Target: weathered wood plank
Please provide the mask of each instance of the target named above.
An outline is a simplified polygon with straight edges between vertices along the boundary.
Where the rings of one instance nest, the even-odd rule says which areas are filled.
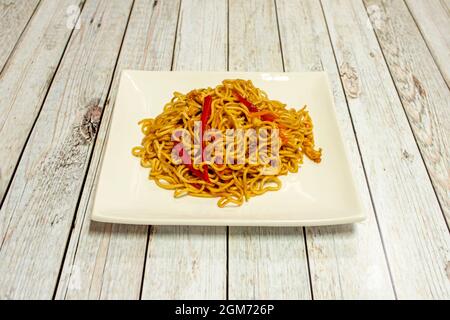
[[[30,22],[28,27],[5,68],[0,76],[0,137],[0,178],[0,204],[3,199],[7,187],[11,179],[15,168],[34,122],[38,114],[54,75],[59,62],[72,31],[67,28],[65,18],[67,7],[76,3],[81,5],[81,0],[77,2],[70,0],[59,1],[43,0]]]
[[[450,256],[450,236],[437,200],[404,112],[373,30],[367,26],[368,17],[362,2],[350,1],[324,0],[322,3],[329,30],[360,148],[389,263],[396,292],[398,298],[450,298],[450,280],[447,273]]]
[[[442,208],[450,226],[450,145],[448,139],[450,135],[450,93],[421,35],[404,2],[396,1],[365,0],[366,8],[379,41],[405,110],[414,133]]]
[[[22,33],[38,5],[40,0],[15,1],[11,0],[0,0],[0,44],[1,42],[0,51],[0,72],[7,61]]]
[[[313,294],[315,299],[390,299],[395,298],[385,256],[362,165],[359,152],[338,71],[320,2],[313,0],[302,1],[276,0],[279,21],[281,41],[286,71],[327,71],[333,91],[339,124],[346,144],[350,161],[353,165],[352,169],[367,215],[367,220],[358,224],[342,226],[306,228],[307,244]]]
[[[432,1],[420,0],[406,0],[406,3],[414,17],[415,21],[420,29],[425,40],[440,70],[444,77],[448,87],[450,87],[450,39],[449,35],[450,25],[450,0],[436,0]]]
[[[270,228],[248,227],[229,227],[229,299],[307,299],[311,297],[303,228]],[[230,21],[229,30],[229,68],[233,71],[283,71],[282,57],[277,27],[276,12],[274,2],[270,0],[258,1],[230,1],[229,16]]]
[[[226,299],[226,227],[193,227],[189,226],[159,227],[154,226],[151,230],[142,296],[143,299]]]
[[[155,226],[151,228],[142,294],[142,299],[226,299],[226,258],[226,227],[183,227],[179,226],[167,227]],[[226,70],[227,64],[227,0],[182,0],[174,59],[174,70]]]
[[[57,299],[139,299],[140,293],[147,242],[148,227],[104,224],[90,221],[90,215],[92,203],[91,193],[94,187],[101,157],[104,148],[120,77],[121,71],[125,69],[164,70],[170,70],[179,8],[179,1],[164,1],[155,3],[155,0],[136,0],[132,12],[120,55],[109,99],[110,103],[105,107],[88,174],[81,199],[73,232],[70,241],[56,296]]]
[[[4,203],[0,211],[0,239],[2,240],[0,250],[0,298],[49,298],[53,296],[66,245],[72,224],[91,149],[92,133],[99,120],[101,108],[89,106],[94,99],[99,106],[103,106],[111,81],[112,75],[130,12],[132,1],[105,1],[88,1],[83,9],[81,29],[75,31],[27,145]]]

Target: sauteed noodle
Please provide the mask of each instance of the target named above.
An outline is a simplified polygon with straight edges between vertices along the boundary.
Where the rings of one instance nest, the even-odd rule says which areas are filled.
[[[285,104],[269,99],[266,93],[253,85],[252,81],[238,80],[225,80],[215,88],[196,89],[186,94],[175,92],[171,101],[165,105],[163,112],[155,118],[144,119],[139,123],[144,137],[140,146],[133,148],[132,152],[134,156],[139,157],[142,166],[150,169],[149,178],[162,188],[174,191],[176,199],[185,195],[201,197],[218,197],[218,207],[230,205],[241,205],[252,197],[264,194],[268,191],[277,191],[282,187],[279,176],[297,172],[305,156],[317,163],[321,162],[322,149],[315,149],[312,120],[305,107],[300,110],[288,109]]]

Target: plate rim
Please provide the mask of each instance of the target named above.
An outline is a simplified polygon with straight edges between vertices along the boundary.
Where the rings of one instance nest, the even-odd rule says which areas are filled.
[[[357,187],[356,179],[351,168],[351,163],[349,160],[349,150],[343,138],[342,130],[337,118],[334,95],[331,88],[331,84],[327,71],[321,71],[289,72],[271,71],[175,71],[135,70],[137,69],[123,69],[120,74],[118,87],[110,117],[108,120],[104,143],[101,151],[99,163],[96,169],[93,186],[90,193],[90,219],[97,222],[122,224],[131,225],[160,225],[219,226],[265,226],[282,227],[305,226],[325,226],[349,224],[361,222],[367,219],[367,213],[362,203],[360,191]],[[356,197],[357,209],[351,214],[337,218],[313,219],[272,219],[268,218],[256,219],[233,219],[187,218],[183,219],[177,218],[136,218],[112,217],[95,209],[95,199],[97,195],[99,179],[103,166],[104,156],[110,142],[111,125],[114,119],[118,97],[123,88],[124,77],[133,73],[136,74],[140,73],[163,74],[214,74],[218,75],[241,74],[257,75],[260,76],[266,74],[287,75],[294,75],[319,74],[325,77],[326,85],[331,104],[332,110],[331,114],[338,130],[339,139],[342,143],[345,160],[349,170],[351,183],[354,189]]]

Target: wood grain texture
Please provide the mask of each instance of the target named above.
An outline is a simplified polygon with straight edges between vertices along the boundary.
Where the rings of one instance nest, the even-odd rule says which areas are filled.
[[[9,59],[8,63],[0,76],[0,137],[0,151],[0,204],[2,200],[6,190],[32,127],[51,83],[59,62],[72,31],[66,27],[65,15],[67,7],[76,3],[80,4],[81,0],[77,3],[72,0],[56,1],[44,0],[39,7],[31,20],[27,29],[22,36],[22,39]]]
[[[435,0],[431,1],[421,0],[405,0],[408,7],[421,31],[423,37],[427,43],[430,50],[445,79],[448,87],[450,87],[450,39],[449,35],[450,25],[450,0]]]
[[[311,297],[303,228],[299,227],[291,228],[229,227],[229,299],[307,299]],[[246,1],[230,1],[229,16],[230,21],[229,30],[229,68],[233,71],[283,71],[282,56],[277,27],[276,13],[274,1],[270,0],[258,1]]]
[[[57,299],[139,299],[147,244],[148,226],[139,226],[113,225],[89,221],[92,208],[92,194],[105,144],[108,130],[119,83],[121,71],[125,69],[164,70],[170,70],[179,8],[179,1],[163,1],[155,4],[154,0],[136,0],[134,4],[117,66],[111,91],[108,99],[109,103],[105,107],[90,166],[78,210],[74,229],[70,241],[56,296]]]
[[[107,94],[130,11],[132,1],[108,1],[88,1],[83,9],[81,29],[75,31],[54,81],[24,152],[13,181],[0,212],[0,239],[2,240],[0,250],[0,298],[32,298],[47,299],[53,296],[79,196],[89,159],[91,144]],[[85,136],[89,132],[93,136]]]
[[[142,299],[226,299],[226,228],[222,227],[168,226],[152,226],[150,236],[144,282],[142,295]]]
[[[450,145],[448,140],[450,136],[450,93],[416,25],[404,3],[400,1],[365,0],[367,10],[401,99],[426,165],[442,208],[450,226]],[[409,156],[405,152],[405,157]]]
[[[141,292],[144,299],[222,299],[227,297],[227,275],[229,279],[229,298],[351,299],[356,298],[450,298],[450,238],[442,210],[449,217],[449,116],[450,42],[447,31],[450,27],[450,0],[361,0],[357,1],[329,0],[169,0],[60,0],[0,1],[0,204],[9,182],[13,179],[0,212],[0,299],[15,298],[50,299],[56,293],[56,299],[138,299]],[[191,227],[153,227],[104,224],[90,221],[91,197],[108,131],[121,69],[169,70],[173,64],[175,70],[223,70],[260,71],[327,71],[331,81],[339,121],[368,217],[365,222],[351,226],[304,228],[229,228],[229,269],[227,274],[227,228]],[[67,29],[67,7],[85,3],[80,30]],[[16,175],[11,177],[21,156]],[[227,35],[227,14],[231,22]],[[229,57],[227,61],[227,40],[229,36]]]
[[[366,171],[371,192],[394,283],[395,290],[398,298],[450,298],[450,280],[446,271],[450,257],[450,236],[443,216],[404,112],[373,30],[367,26],[370,22],[362,2],[326,0],[322,4],[340,71]],[[355,91],[354,86],[359,87],[357,95],[347,94]],[[347,65],[347,72],[343,73],[342,68]]]
[[[366,209],[367,220],[353,225],[306,228],[306,234],[308,254],[314,299],[391,299],[395,297],[384,252],[363,169],[346,101],[332,49],[320,3],[315,0],[301,1],[277,0],[277,10],[280,23],[280,34],[286,71],[326,71],[330,80],[334,97],[337,116],[343,137],[346,144],[353,173],[363,204]]]
[[[150,235],[142,294],[142,299],[226,299],[226,258],[226,227],[212,227],[152,226]],[[226,70],[227,62],[227,0],[183,0],[181,4],[178,30],[174,58],[174,70],[195,70],[216,71]]]
[[[40,1],[41,0],[13,1],[15,0],[0,0],[0,44],[1,42],[0,51],[0,71],[1,71],[8,59],[27,24],[34,12]]]

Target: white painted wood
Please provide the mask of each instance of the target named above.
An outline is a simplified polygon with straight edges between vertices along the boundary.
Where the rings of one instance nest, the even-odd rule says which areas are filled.
[[[112,113],[120,77],[121,70],[128,69],[161,70],[170,70],[179,8],[179,1],[162,1],[155,4],[154,0],[136,0],[134,5],[120,55],[109,99],[110,103],[105,107],[88,174],[77,213],[76,222],[70,241],[56,296],[57,299],[139,299],[147,244],[148,227],[104,224],[90,221],[90,215],[92,203],[92,192],[106,140],[109,123]]]
[[[142,294],[142,299],[226,299],[226,258],[226,227],[209,227],[155,226],[151,228]],[[182,0],[174,59],[174,70],[226,70],[227,62],[227,0]]]
[[[447,273],[450,256],[450,236],[443,216],[404,112],[373,30],[368,25],[369,19],[362,2],[334,0],[324,0],[322,3],[336,57],[339,67],[368,179],[371,192],[394,283],[395,290],[398,298],[450,298],[450,280]]]
[[[57,1],[43,0],[29,24],[14,52],[9,59],[8,63],[0,76],[0,137],[0,195],[0,203],[3,198],[30,131],[41,107],[65,47],[72,31],[67,28],[65,18],[67,7],[78,2],[71,0]]]
[[[405,0],[417,24],[420,29],[425,40],[426,41],[431,52],[444,77],[448,87],[450,87],[450,39],[449,35],[450,25],[450,0],[434,0],[430,1],[424,0]]]
[[[229,227],[229,299],[307,299],[311,297],[303,228],[270,228],[248,227]],[[233,71],[283,71],[282,58],[277,26],[276,13],[274,2],[270,0],[258,1],[230,1],[229,16],[230,21],[229,30],[229,68]]]
[[[159,227],[153,226],[151,229],[142,295],[142,299],[226,299],[226,227],[203,227],[187,226]]]
[[[39,4],[39,0],[13,1],[15,0],[0,0],[0,71],[3,68],[27,24],[34,11]]]
[[[394,81],[423,157],[442,208],[450,226],[450,145],[449,141],[450,133],[450,92],[448,88],[404,2],[396,1],[364,0],[370,17]]]
[[[281,41],[286,71],[320,71],[325,70],[328,74],[332,87],[339,123],[347,148],[350,161],[353,165],[352,169],[366,212],[367,220],[358,224],[342,226],[306,228],[308,256],[311,274],[311,280],[314,299],[391,299],[395,297],[383,248],[364,173],[343,90],[328,34],[326,25],[320,3],[315,0],[302,1],[298,0],[276,0],[279,21]]]
[[[132,1],[87,1],[82,14],[81,29],[75,31],[54,81],[24,152],[13,181],[0,212],[0,262],[0,298],[51,298],[54,293],[58,276],[77,204],[91,149],[91,142],[85,139],[84,134],[98,122],[101,109],[88,107],[93,100],[97,100],[101,107],[105,100],[131,8]],[[88,115],[90,126],[81,126]]]
[[[114,102],[119,72],[126,67],[166,71],[171,65],[178,1],[136,0],[115,75],[113,71],[132,1],[88,1],[82,19],[82,29],[75,32],[28,144],[0,214],[0,298],[52,298],[68,236],[70,240],[56,298],[138,299],[145,258],[146,264],[143,298],[224,298],[226,293],[226,234],[224,228],[184,227],[152,227],[146,256],[147,227],[93,223],[89,221],[90,197],[104,143],[112,108],[105,100],[113,76],[113,83],[108,100]],[[443,209],[448,211],[448,111],[448,92],[402,2],[364,0],[372,20],[372,25],[361,1],[322,1],[373,198],[375,211],[386,250],[397,296],[401,298],[449,298],[449,234],[404,112],[408,117]],[[326,70],[330,75],[339,117],[357,178],[370,217],[362,224],[344,227],[308,228],[306,235],[314,298],[393,298],[393,290],[390,285],[371,206],[346,108],[321,13],[320,2],[277,0],[286,71]],[[44,98],[70,30],[64,30],[63,3],[43,0],[26,26],[38,2],[0,0],[0,69],[6,65],[0,77],[0,160],[1,165],[0,188],[5,188],[3,167],[7,162],[11,173],[16,163],[6,156],[17,156]],[[230,228],[230,298],[311,298],[302,228]],[[203,1],[183,0],[174,63],[176,70],[226,70],[227,0]],[[276,10],[271,1],[233,1],[230,16],[230,70],[283,70],[276,25]],[[406,0],[407,4],[445,81],[449,84],[448,1],[424,1]],[[80,136],[79,126],[90,102],[98,99],[105,109],[99,136],[79,206],[76,205],[91,150],[90,142]],[[383,51],[383,55],[370,25],[374,26]],[[376,4],[383,10],[374,13],[371,4]],[[71,223],[76,209],[77,216],[71,232]],[[400,95],[401,103],[396,93],[394,82]]]
[[[88,215],[83,215],[84,219],[81,226],[76,225],[73,231],[57,292],[56,299],[139,299],[140,289],[144,262],[148,228],[143,226],[137,226],[115,225],[91,222]]]

